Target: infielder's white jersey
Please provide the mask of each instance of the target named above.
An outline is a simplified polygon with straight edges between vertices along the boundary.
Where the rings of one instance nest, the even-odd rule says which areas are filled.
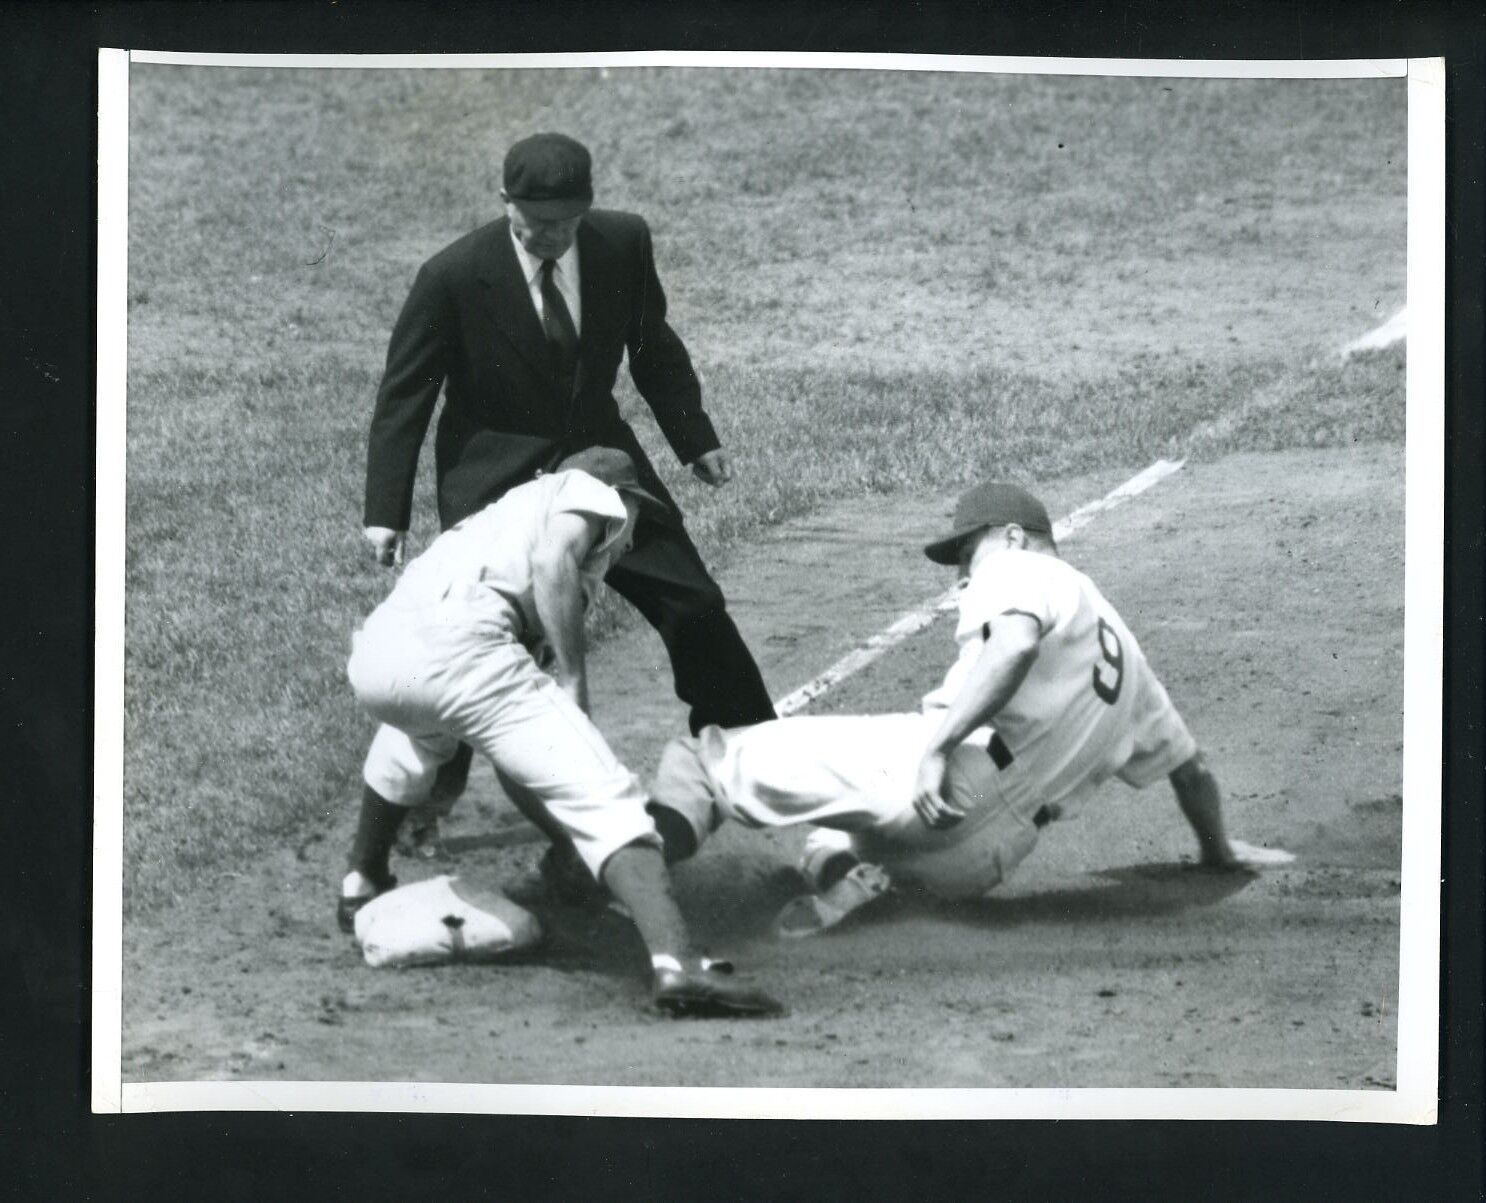
[[[945,710],[959,694],[995,623],[1011,613],[1032,617],[1041,632],[1037,658],[1019,688],[991,724],[1014,758],[1000,780],[1008,801],[1066,807],[1114,773],[1131,786],[1144,787],[1170,772],[1196,752],[1196,745],[1124,621],[1089,578],[1055,555],[1008,547],[983,560],[961,593],[956,638],[961,653],[940,686],[922,699],[925,713]]]
[[[608,527],[579,567],[586,604],[597,591],[608,568],[628,514],[619,493],[582,470],[570,470],[542,476],[509,492],[497,501],[444,532],[407,567],[383,606],[404,611],[417,610],[448,600],[462,600],[478,611],[493,605],[509,610],[516,621],[514,637],[528,648],[536,648],[545,636],[533,599],[532,558],[545,541],[552,517],[570,511],[603,521]]]
[[[361,705],[381,722],[362,769],[364,782],[393,805],[413,806],[428,797],[441,766],[454,757],[461,742],[471,744],[494,764],[507,794],[543,807],[570,835],[579,854],[596,877],[613,852],[633,842],[659,843],[638,778],[619,761],[591,720],[542,668],[549,646],[533,600],[532,557],[550,538],[551,518],[570,511],[606,522],[606,530],[580,564],[585,598],[597,589],[622,535],[628,513],[618,492],[582,471],[566,471],[523,485],[443,534],[406,569],[392,593],[355,634],[346,673]]]

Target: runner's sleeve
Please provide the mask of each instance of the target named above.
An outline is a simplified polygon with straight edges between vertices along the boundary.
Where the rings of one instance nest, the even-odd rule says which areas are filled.
[[[1117,772],[1119,778],[1131,787],[1144,788],[1164,778],[1196,753],[1197,746],[1184,721],[1170,700],[1165,689],[1142,656],[1137,659],[1134,706],[1131,717],[1134,739],[1132,754]]]
[[[960,630],[965,633],[969,627],[981,627],[983,637],[988,637],[990,628],[998,617],[1011,613],[1024,614],[1037,622],[1040,637],[1046,637],[1057,625],[1067,609],[1066,589],[1061,587],[1055,568],[1061,562],[1037,553],[1008,551],[997,558],[993,571],[978,572],[968,583],[960,605]]]

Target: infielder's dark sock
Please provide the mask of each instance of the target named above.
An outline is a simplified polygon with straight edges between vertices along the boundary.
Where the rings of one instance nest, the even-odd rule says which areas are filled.
[[[429,798],[409,809],[413,817],[410,832],[413,844],[420,844],[430,839],[436,840],[439,822],[448,816],[466,787],[472,764],[474,748],[468,744],[460,742],[453,757],[439,768]]]
[[[827,859],[819,871],[819,893],[824,893],[840,881],[854,868],[860,863],[857,857],[848,852],[839,852]]]
[[[349,859],[349,868],[376,882],[384,881],[390,874],[389,856],[399,830],[410,809],[390,803],[369,786],[365,786],[355,835]]]
[[[472,744],[460,743],[451,759],[439,767],[429,801],[422,806],[442,815],[447,815],[454,802],[465,790],[471,769],[474,751]]]
[[[696,835],[691,826],[681,814],[667,806],[651,800],[645,808],[651,815],[664,844],[664,858],[667,865],[688,859],[697,851],[698,843]]]

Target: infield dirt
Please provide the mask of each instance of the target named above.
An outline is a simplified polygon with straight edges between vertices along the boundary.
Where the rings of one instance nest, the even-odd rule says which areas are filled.
[[[1256,877],[1207,873],[1191,866],[1192,841],[1167,789],[1106,786],[1076,818],[1052,825],[1010,884],[974,906],[896,898],[818,941],[779,945],[766,932],[775,910],[800,887],[792,867],[801,836],[726,829],[676,875],[682,903],[715,952],[729,954],[792,1008],[781,1021],[675,1022],[648,1012],[643,949],[625,920],[550,905],[532,879],[539,844],[483,775],[446,825],[448,860],[395,864],[404,882],[442,872],[493,877],[540,915],[547,943],[520,963],[393,972],[368,970],[331,916],[354,799],[334,829],[264,858],[125,928],[124,1080],[374,1080],[730,1086],[1143,1086],[1392,1087],[1394,1077],[1401,815],[1403,447],[1382,443],[1347,449],[1243,454],[1193,466],[1078,533],[1063,550],[1121,609],[1224,782],[1233,834],[1297,853],[1297,863]],[[944,522],[949,497],[852,500],[769,530],[734,554],[721,581],[776,697],[783,695],[947,582],[916,548]],[[595,653],[595,716],[626,761],[647,775],[665,739],[685,728],[659,640],[647,628],[625,630]],[[951,661],[950,624],[943,619],[816,703],[811,712],[875,712],[911,708]],[[1103,494],[1142,465],[1042,485],[1055,515]]]

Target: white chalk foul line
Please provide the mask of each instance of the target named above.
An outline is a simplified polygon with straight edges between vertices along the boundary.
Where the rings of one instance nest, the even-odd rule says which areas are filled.
[[[894,646],[931,624],[939,613],[955,609],[960,590],[957,583],[946,591],[931,598],[901,617],[811,680],[774,703],[776,712],[782,717],[798,712],[839,683],[873,662]],[[1097,516],[1128,501],[1181,469],[1185,461],[1159,460],[1103,497],[1078,508],[1054,524],[1054,537],[1061,541],[1088,524]]]
[[[1383,349],[1407,337],[1407,311],[1405,307],[1371,331],[1347,344],[1341,348],[1339,354],[1344,359],[1362,351]]]

